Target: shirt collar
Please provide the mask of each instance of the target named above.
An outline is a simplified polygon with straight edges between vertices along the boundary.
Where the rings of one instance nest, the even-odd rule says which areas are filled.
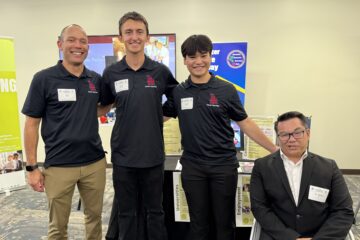
[[[296,164],[292,161],[283,153],[281,149],[280,150],[280,154],[281,158],[284,162],[291,163],[293,165],[297,165],[302,164],[303,160],[308,156],[308,151],[306,150],[303,155],[302,155],[300,159]]]
[[[152,60],[148,57],[145,54],[145,60],[143,64],[137,71],[141,70],[139,69],[153,70],[155,67],[156,62]],[[133,71],[133,70],[127,63],[125,59],[127,57],[125,56],[117,63],[120,71],[122,71],[128,69]]]
[[[60,72],[61,77],[76,77],[76,76],[72,74],[64,67],[62,63],[64,61],[60,60],[57,62],[57,66]],[[82,73],[79,78],[88,78],[88,77],[92,78],[93,76],[92,72],[89,70],[84,66],[84,69]]]
[[[210,72],[211,78],[210,76],[210,80],[207,83],[203,84],[201,84],[201,88],[213,88],[216,82],[217,78]],[[184,84],[185,88],[196,87],[194,88],[199,88],[199,85],[192,82],[191,77],[190,75],[187,80],[186,80]]]

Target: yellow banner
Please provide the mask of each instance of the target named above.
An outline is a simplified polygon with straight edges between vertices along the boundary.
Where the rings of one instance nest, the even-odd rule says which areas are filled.
[[[14,41],[12,38],[4,37],[0,37],[0,118],[0,192],[5,191],[5,192],[21,188],[26,185],[25,176],[23,168],[23,163],[19,121],[19,117],[15,66],[14,51]]]
[[[9,152],[16,152],[21,150],[21,142],[20,133],[18,105],[17,95],[16,74],[15,70],[14,47],[14,40],[11,38],[0,38],[0,107],[1,111],[0,116],[0,153]]]

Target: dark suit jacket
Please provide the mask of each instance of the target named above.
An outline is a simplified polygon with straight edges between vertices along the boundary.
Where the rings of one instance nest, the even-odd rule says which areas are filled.
[[[256,160],[251,177],[250,193],[252,210],[255,217],[262,227],[262,232],[260,240],[270,239],[281,240],[291,240],[301,236],[306,237],[311,237],[315,240],[325,239],[340,240],[345,238],[352,224],[354,216],[352,208],[352,200],[343,177],[334,160],[327,159],[309,152],[307,158],[303,160],[303,168],[299,195],[298,206],[296,206],[290,187],[284,166],[283,161],[280,156],[280,150],[263,158]],[[328,189],[330,190],[325,203],[314,201],[308,199],[310,185]]]

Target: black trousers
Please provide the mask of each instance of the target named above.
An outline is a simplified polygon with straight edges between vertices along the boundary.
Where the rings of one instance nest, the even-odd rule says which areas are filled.
[[[161,165],[149,168],[130,168],[113,165],[113,181],[115,193],[114,201],[108,231],[106,235],[106,239],[133,240],[167,240],[167,235],[164,220],[164,213],[162,205],[163,182],[164,176],[164,168],[162,163]]]
[[[210,224],[209,219],[214,218],[216,240],[234,240],[236,227],[235,216],[235,202],[238,174],[236,165],[228,166],[218,166],[200,165],[189,162],[183,163],[183,167],[181,175],[182,185],[185,192],[189,208],[190,218],[190,229],[189,240],[209,240],[209,228]]]

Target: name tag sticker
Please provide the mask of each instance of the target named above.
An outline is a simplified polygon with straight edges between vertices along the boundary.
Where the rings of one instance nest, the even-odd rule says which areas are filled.
[[[181,110],[186,110],[193,109],[193,98],[191,97],[187,98],[182,98],[181,101]]]
[[[76,93],[75,89],[57,89],[58,93],[58,101],[76,101]]]
[[[124,91],[129,90],[129,88],[128,79],[121,79],[123,80],[118,80],[114,83],[115,85],[115,89],[116,93],[118,93]]]
[[[329,189],[319,187],[311,185],[310,184],[309,193],[308,199],[311,200],[323,203],[325,202],[329,193]]]

